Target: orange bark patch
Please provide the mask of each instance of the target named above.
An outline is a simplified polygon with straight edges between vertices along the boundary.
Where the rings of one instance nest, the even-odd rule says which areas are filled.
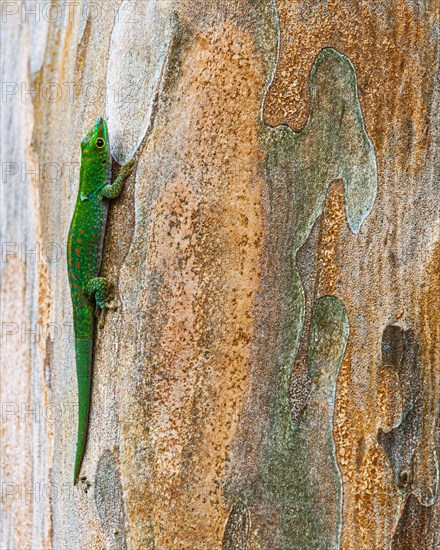
[[[144,534],[136,532],[136,517],[145,515],[145,501],[151,504],[150,514],[157,548],[217,548],[221,543],[229,509],[223,498],[223,483],[229,452],[248,387],[251,364],[251,342],[253,331],[253,300],[259,285],[262,242],[261,186],[258,170],[260,160],[258,151],[259,111],[264,80],[263,69],[253,51],[251,39],[236,27],[225,24],[208,33],[197,33],[186,51],[180,67],[181,74],[168,118],[172,123],[156,130],[154,137],[178,164],[178,172],[167,180],[151,212],[152,225],[147,236],[149,254],[148,267],[159,281],[161,317],[165,320],[152,354],[154,398],[150,415],[149,443],[154,450],[148,480],[131,488],[130,517],[132,543],[135,547]]]
[[[398,510],[397,490],[394,486],[392,473],[387,465],[385,457],[378,445],[375,434],[375,397],[373,393],[365,397],[364,406],[360,407],[352,395],[353,352],[355,348],[351,341],[357,337],[355,327],[351,326],[349,344],[339,374],[335,407],[334,434],[339,465],[343,476],[343,504],[342,541],[341,548],[355,550],[380,549],[390,547],[393,531],[393,521],[396,521]]]
[[[309,106],[309,70],[314,58],[323,47],[333,47],[350,58],[356,68],[360,98],[367,130],[374,144],[378,158],[382,156],[389,145],[387,129],[394,125],[395,131],[405,137],[400,160],[406,163],[412,173],[420,169],[429,137],[425,132],[426,98],[435,80],[436,41],[431,30],[436,12],[427,13],[404,0],[394,0],[380,5],[374,0],[363,0],[359,2],[347,2],[343,0],[330,0],[326,2],[313,2],[297,0],[277,0],[281,32],[280,55],[276,74],[265,103],[265,120],[271,124],[288,123],[294,128],[301,128],[305,124]]]
[[[333,295],[335,291],[335,285],[339,272],[336,260],[337,246],[342,228],[345,222],[344,203],[344,189],[342,183],[339,182],[332,185],[329,189],[325,206],[321,221],[321,229],[318,260],[317,289],[318,296]]]
[[[436,424],[438,420],[440,400],[440,350],[439,346],[440,338],[440,241],[436,241],[425,270],[425,276],[426,286],[420,297],[415,297],[418,301],[419,307],[417,313],[418,338],[421,344],[419,354],[419,363],[421,371],[421,377],[424,383],[423,433],[415,454],[414,491],[419,501],[426,505],[432,504],[438,497],[436,487],[438,480],[438,472],[436,462],[440,457],[435,455],[440,452],[440,441],[435,441]]]

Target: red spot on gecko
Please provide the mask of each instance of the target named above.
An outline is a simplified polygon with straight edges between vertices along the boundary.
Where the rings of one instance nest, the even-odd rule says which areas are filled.
[[[80,256],[81,250],[80,248],[75,248],[75,254],[78,256]]]
[[[82,240],[81,237],[78,237],[76,240],[78,244],[82,244]]]
[[[77,261],[75,265],[76,265],[76,269],[79,270],[81,269],[81,265],[79,261]]]

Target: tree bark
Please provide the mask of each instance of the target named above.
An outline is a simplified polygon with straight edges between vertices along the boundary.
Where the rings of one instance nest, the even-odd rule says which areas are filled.
[[[440,547],[440,506],[438,495],[440,438],[438,165],[438,4],[411,0],[314,1],[286,0],[149,0],[70,4],[57,2],[2,2],[1,360],[2,364],[2,549],[16,549],[262,549],[435,549]],[[107,119],[115,169],[133,158],[136,167],[119,198],[110,206],[101,273],[110,280],[118,310],[107,313],[105,326],[96,333],[89,440],[78,486],[72,485],[77,423],[77,396],[71,309],[64,247],[77,193],[81,140],[99,115]]]

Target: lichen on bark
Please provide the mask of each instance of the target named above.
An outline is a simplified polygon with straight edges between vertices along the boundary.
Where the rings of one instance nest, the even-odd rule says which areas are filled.
[[[296,264],[297,251],[304,245],[316,220],[322,213],[328,188],[333,180],[342,179],[344,183],[347,220],[353,232],[357,232],[373,205],[377,187],[376,164],[374,150],[365,130],[358,98],[354,68],[346,57],[331,49],[324,49],[316,58],[310,74],[311,104],[309,119],[303,131],[295,132],[286,126],[264,127],[262,133],[265,152],[268,203],[267,212],[269,258],[277,257],[284,264],[281,270],[283,281],[272,283],[285,289],[286,308],[275,313],[280,327],[279,343],[270,356],[266,353],[265,360],[270,362],[270,382],[265,389],[267,409],[254,413],[262,427],[259,465],[248,479],[243,463],[256,461],[253,456],[242,456],[247,443],[241,438],[237,444],[242,466],[231,478],[228,491],[247,502],[252,519],[252,528],[259,532],[259,540],[266,544],[273,539],[280,548],[318,548],[326,540],[329,549],[339,546],[341,503],[341,481],[332,441],[332,411],[337,373],[343,356],[332,359],[332,346],[322,333],[321,362],[327,345],[327,362],[333,373],[322,387],[316,383],[316,375],[313,371],[313,343],[309,345],[309,366],[313,383],[305,413],[296,426],[292,425],[289,383],[304,320],[304,293]],[[339,301],[331,297],[323,298],[315,303],[315,316],[327,311],[327,323],[342,323],[337,341],[340,349],[345,349],[349,320],[337,321],[338,314]],[[311,412],[316,392],[320,396],[323,412],[314,416]],[[261,389],[258,363],[253,374],[255,387]],[[286,215],[282,228],[271,229],[275,220]],[[263,510],[273,510],[272,520],[268,526]],[[312,337],[318,320],[312,316]],[[335,311],[322,305],[336,304]],[[324,514],[319,501],[326,503]],[[262,340],[255,345],[265,346]],[[329,494],[335,499],[329,503]]]

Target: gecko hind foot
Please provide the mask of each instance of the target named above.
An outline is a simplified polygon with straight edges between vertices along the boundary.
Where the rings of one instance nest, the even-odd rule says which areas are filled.
[[[96,316],[99,317],[99,328],[101,329],[103,328],[105,324],[106,310],[116,310],[120,307],[117,305],[112,304],[108,303],[104,303],[103,307],[97,307],[96,310]]]

